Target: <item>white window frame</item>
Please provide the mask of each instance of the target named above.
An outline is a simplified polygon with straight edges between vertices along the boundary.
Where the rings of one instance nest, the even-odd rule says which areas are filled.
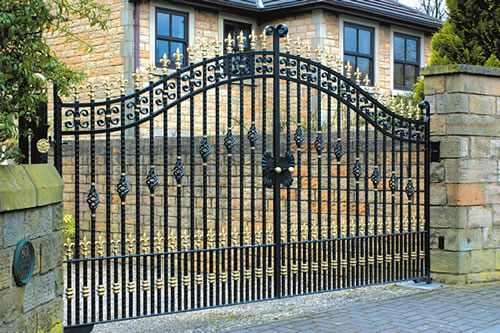
[[[341,14],[339,17],[339,55],[343,64],[344,58],[344,48],[343,41],[344,37],[343,33],[344,29],[344,22],[352,23],[366,26],[374,29],[374,39],[373,43],[374,47],[373,63],[373,80],[372,85],[378,84],[378,76],[379,50],[379,24],[378,22]],[[342,71],[343,74],[343,68]]]
[[[425,37],[423,32],[418,31],[397,26],[391,26],[390,35],[390,81],[391,93],[393,96],[398,95],[408,95],[412,94],[412,90],[405,90],[395,89],[394,86],[394,35],[398,33],[411,36],[419,39],[419,59],[420,61],[419,66],[421,69],[424,65],[424,47]]]

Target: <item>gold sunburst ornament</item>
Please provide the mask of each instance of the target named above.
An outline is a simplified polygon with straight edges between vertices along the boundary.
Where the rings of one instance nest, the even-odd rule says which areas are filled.
[[[50,149],[50,144],[48,140],[44,138],[37,140],[36,146],[38,151],[38,152],[43,154],[48,153],[48,152]]]

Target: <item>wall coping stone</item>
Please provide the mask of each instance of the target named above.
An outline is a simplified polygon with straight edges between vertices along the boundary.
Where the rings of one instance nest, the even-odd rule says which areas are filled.
[[[0,166],[0,212],[10,211],[38,207],[61,202],[64,184],[61,177],[53,165],[49,164],[33,164],[31,165],[4,165]]]
[[[479,66],[475,65],[455,64],[445,65],[426,67],[422,68],[421,75],[428,76],[447,74],[473,74],[485,76],[489,76],[500,77],[500,68],[492,67]]]

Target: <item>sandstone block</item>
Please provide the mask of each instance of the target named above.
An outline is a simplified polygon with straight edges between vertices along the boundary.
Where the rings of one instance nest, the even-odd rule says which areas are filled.
[[[62,297],[57,297],[57,298],[42,306],[36,309],[37,314],[38,318],[38,325],[37,330],[43,332],[54,332],[56,328],[62,326],[63,316],[64,311],[63,308],[63,301]]]
[[[447,190],[446,185],[442,184],[432,183],[434,184],[430,184],[430,204],[433,205],[439,206],[446,205],[447,199]]]
[[[440,228],[465,228],[467,225],[467,207],[430,207],[431,227]]]
[[[492,223],[492,212],[491,208],[487,207],[478,206],[476,207],[468,207],[468,228],[487,228],[491,227]]]
[[[446,122],[446,133],[450,135],[460,135],[483,136],[498,136],[498,128],[500,128],[500,118],[486,115],[468,114],[448,114]]]
[[[435,76],[430,76],[425,78],[424,83],[424,91],[426,96],[428,95],[441,94],[445,92],[445,78],[447,78],[443,75],[439,75]]]
[[[430,172],[430,178],[431,182],[436,183],[442,182],[445,178],[445,169],[443,163],[439,162],[433,162],[435,163],[431,163]]]
[[[472,158],[489,158],[490,156],[490,141],[491,139],[487,137],[471,137],[471,151],[470,153]]]
[[[440,114],[447,113],[469,113],[468,106],[468,98],[467,94],[459,93],[454,93],[450,94],[446,93],[444,94],[436,95],[436,113]]]
[[[431,272],[431,278],[432,278],[434,282],[452,285],[462,285],[466,283],[467,279],[467,274],[447,274]]]
[[[9,212],[4,215],[4,221],[5,225],[4,230],[4,238],[6,246],[13,246],[17,244],[21,240],[24,238],[24,225],[25,211],[15,211],[13,212]]]
[[[500,249],[496,249],[495,251],[496,255],[496,270],[499,271],[500,271]]]
[[[63,211],[62,210],[63,207],[62,202],[58,204],[52,205],[52,230],[54,231],[58,231],[62,230],[63,215]]]
[[[440,154],[441,158],[450,158],[467,157],[469,153],[469,141],[467,137],[462,137],[444,136],[446,137],[440,138],[441,145],[440,143]]]
[[[480,273],[466,274],[466,282],[467,284],[476,283],[485,283],[489,282],[498,281],[500,280],[500,272],[484,272]]]
[[[63,242],[63,237],[62,232],[55,232],[51,235],[43,238],[41,244],[40,273],[43,274],[59,266],[62,266],[62,260],[63,255],[61,250]]]
[[[485,238],[485,244],[484,248],[488,248],[493,249],[500,248],[500,227],[496,227],[494,226],[492,227],[483,229],[483,233],[486,233]]]
[[[487,184],[485,188],[485,203],[488,204],[500,204],[500,185],[498,184]]]
[[[450,206],[464,206],[483,205],[485,200],[485,184],[447,184],[448,202]]]
[[[18,165],[9,165],[3,166],[0,166],[0,179],[2,179],[2,185],[0,188],[0,212],[5,211],[16,210],[26,208],[30,208],[36,206],[36,192],[33,183],[23,167]]]
[[[430,244],[432,249],[438,249],[438,243],[439,237],[444,237],[444,250],[451,251],[461,251],[482,250],[486,241],[485,236],[483,233],[483,229],[478,228],[474,229],[435,229],[431,228]]]
[[[0,290],[2,290],[11,286],[12,282],[11,261],[11,257],[13,256],[11,249],[4,249],[0,250]]]
[[[34,276],[30,281],[24,288],[24,311],[26,312],[35,308],[42,304],[46,303],[55,298],[56,290],[56,286],[55,277],[53,271],[43,275]]]
[[[484,249],[482,250],[470,251],[470,258],[471,262],[470,267],[470,273],[477,273],[490,272],[495,271],[495,266],[496,254],[494,249]]]
[[[488,157],[499,158],[500,158],[500,139],[498,139],[494,138],[496,139],[491,139],[490,144],[490,156]]]
[[[491,206],[493,215],[492,222],[493,225],[496,226],[500,226],[500,205],[495,204]]]
[[[497,179],[497,163],[495,160],[477,159],[466,160],[462,159],[448,159],[444,161],[444,165],[446,172],[445,178],[447,183],[463,184],[478,183],[495,183]]]
[[[469,107],[469,112],[477,114],[482,114],[495,115],[496,111],[495,102],[495,96],[475,95],[470,94],[468,103]]]
[[[0,292],[0,299],[2,300],[0,303],[0,324],[7,323],[11,322],[22,315],[23,311],[24,288],[14,288],[12,289],[7,289]]]
[[[438,273],[447,273],[460,274],[469,273],[471,268],[471,261],[470,252],[455,252],[436,249],[431,250],[431,272]]]

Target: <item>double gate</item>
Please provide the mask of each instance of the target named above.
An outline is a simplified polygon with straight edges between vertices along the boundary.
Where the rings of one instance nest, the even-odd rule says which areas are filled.
[[[83,92],[74,86],[74,100],[66,103],[56,94],[54,102],[55,148],[54,163],[65,179],[65,210],[73,215],[76,233],[65,242],[65,294],[66,328],[77,328],[102,322],[142,317],[399,281],[429,277],[429,106],[421,104],[424,114],[404,117],[386,108],[360,85],[360,80],[353,80],[320,63],[321,51],[313,61],[310,49],[298,43],[297,55],[292,54],[289,38],[284,38],[287,52],[280,52],[280,38],[287,37],[287,26],[267,27],[262,36],[237,37],[238,52],[233,50],[234,40],[228,35],[222,56],[219,43],[201,45],[201,60],[197,62],[191,49],[187,67],[179,50],[175,55],[175,71],[167,69],[168,59],[164,58],[161,78],[155,82],[159,69],[149,68],[147,87],[143,88],[139,70],[134,76],[135,92],[125,95],[126,81],[104,82],[100,91],[91,83],[88,87],[89,102],[80,100]],[[104,93],[104,99],[96,98],[99,91]],[[243,51],[248,42],[251,51]]]

